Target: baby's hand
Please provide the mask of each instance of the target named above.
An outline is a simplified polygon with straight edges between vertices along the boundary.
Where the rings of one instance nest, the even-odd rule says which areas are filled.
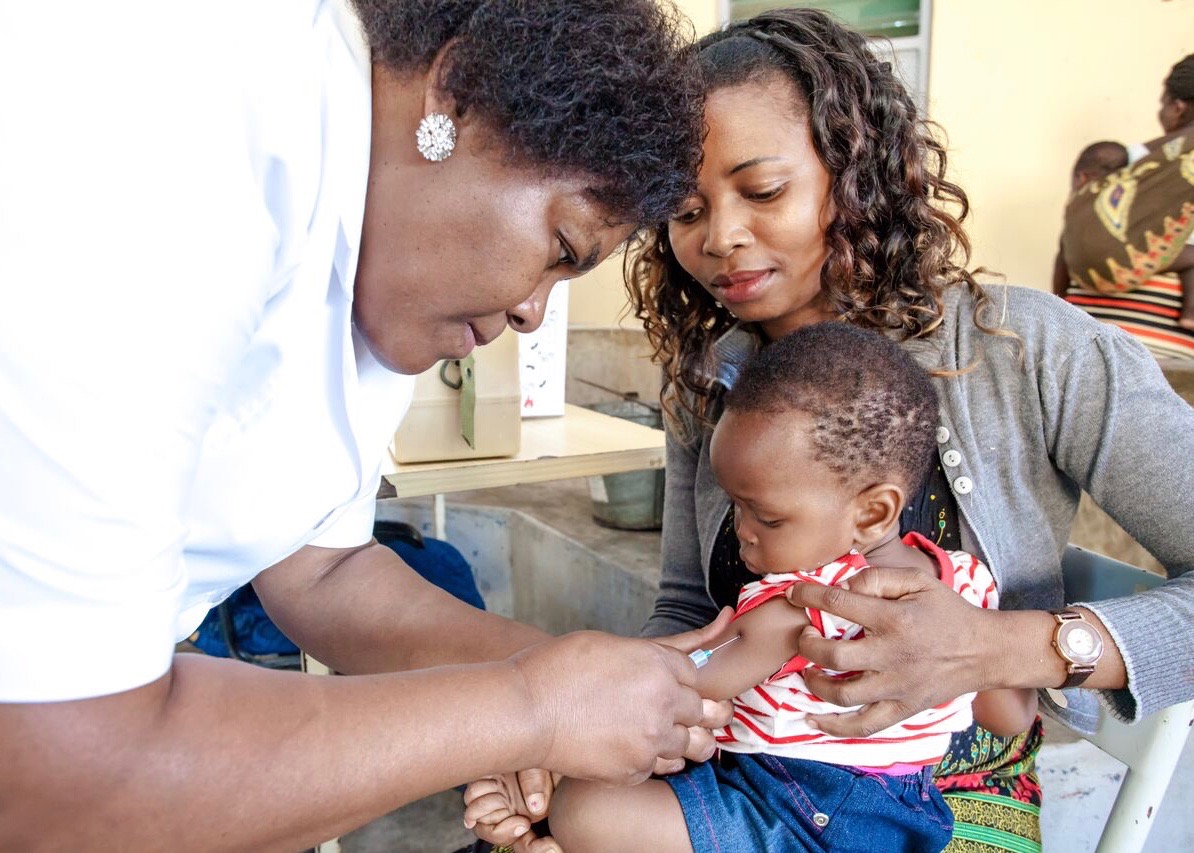
[[[498,845],[512,844],[516,839],[520,841],[519,849],[542,851],[558,849],[550,839],[534,839],[533,835],[527,836],[532,824],[546,817],[550,798],[559,777],[541,770],[529,770],[516,774],[512,773],[482,778],[470,784],[464,792],[464,824],[482,839]],[[525,796],[523,791],[534,791]]]

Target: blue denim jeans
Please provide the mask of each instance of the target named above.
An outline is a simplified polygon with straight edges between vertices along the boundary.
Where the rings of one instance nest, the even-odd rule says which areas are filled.
[[[791,853],[802,851],[856,851],[860,853],[938,853],[952,837],[953,817],[931,780],[931,768],[906,776],[867,773],[852,768],[762,754],[721,753],[719,757],[667,778],[681,804],[695,853]]]

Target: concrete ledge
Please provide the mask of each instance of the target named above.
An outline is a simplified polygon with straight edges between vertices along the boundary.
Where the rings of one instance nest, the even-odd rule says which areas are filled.
[[[480,590],[490,610],[556,634],[585,629],[597,629],[628,636],[637,635],[651,610],[659,585],[659,532],[619,531],[601,527],[592,520],[586,481],[570,481],[477,491],[447,496],[447,536],[473,566]],[[385,499],[378,501],[378,518],[405,521],[431,536],[432,516],[430,499]]]

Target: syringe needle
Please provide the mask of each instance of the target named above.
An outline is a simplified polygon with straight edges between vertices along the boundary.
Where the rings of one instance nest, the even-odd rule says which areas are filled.
[[[741,635],[736,635],[710,650],[698,649],[688,655],[698,669],[706,665],[714,653],[740,638]]]

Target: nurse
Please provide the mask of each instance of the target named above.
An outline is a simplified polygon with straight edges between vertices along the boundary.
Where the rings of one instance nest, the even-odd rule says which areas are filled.
[[[700,148],[700,100],[676,13],[652,0],[382,0],[233,3],[15,5],[0,12],[0,114],[5,115],[0,180],[0,676],[0,849],[301,849],[343,832],[416,798],[487,774],[532,766],[621,784],[644,778],[658,762],[708,754],[710,741],[688,728],[723,722],[696,695],[687,652],[702,634],[663,644],[585,633],[559,639],[463,605],[422,580],[370,536],[381,455],[411,396],[412,375],[501,335],[537,328],[552,284],[588,271],[642,226],[668,217],[688,193]],[[209,608],[251,579],[272,617],[297,644],[348,677],[316,678],[172,652]]]

